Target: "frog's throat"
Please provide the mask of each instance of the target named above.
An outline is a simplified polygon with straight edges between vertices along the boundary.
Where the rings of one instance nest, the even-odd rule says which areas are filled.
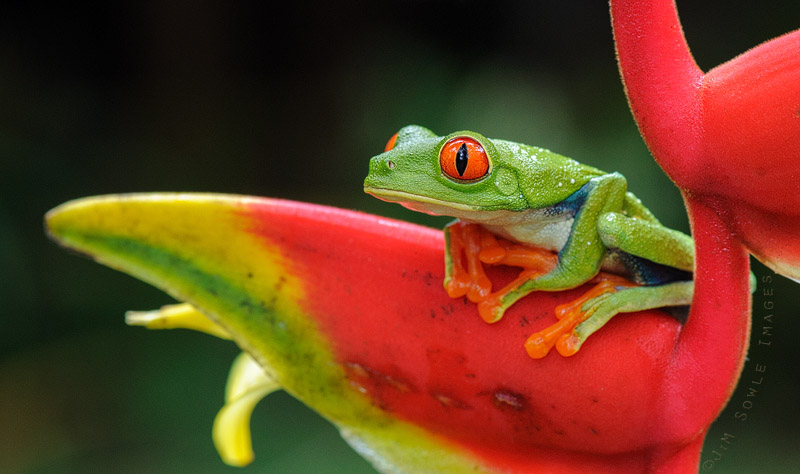
[[[397,203],[409,209],[435,215],[442,215],[455,216],[459,211],[464,212],[472,212],[486,210],[478,206],[441,200],[423,195],[383,188],[369,187],[365,186],[363,191],[384,201]]]

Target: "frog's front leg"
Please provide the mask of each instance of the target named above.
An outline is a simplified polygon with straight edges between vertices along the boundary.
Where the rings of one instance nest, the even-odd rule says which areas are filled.
[[[476,224],[470,224],[459,221],[455,221],[445,228],[445,275],[444,286],[446,291],[451,298],[457,298],[465,296],[472,302],[482,301],[490,294],[492,285],[485,273],[480,261],[481,239],[482,227]],[[466,267],[463,265],[466,260]]]
[[[445,253],[445,275],[444,286],[446,291],[451,298],[466,296],[469,300],[476,303],[484,300],[490,296],[492,285],[483,268],[483,264],[516,266],[525,269],[516,280],[522,282],[540,274],[549,272],[556,264],[554,255],[546,250],[519,245],[497,237],[481,225],[456,221],[445,227],[446,248]]]
[[[479,303],[479,311],[486,322],[495,322],[500,320],[507,309],[521,298],[534,291],[557,291],[574,288],[592,279],[599,271],[607,251],[598,230],[598,219],[604,214],[622,210],[627,187],[625,178],[617,172],[594,178],[580,189],[573,198],[574,206],[574,218],[567,241],[559,253],[556,266],[546,274],[525,280],[518,279]]]

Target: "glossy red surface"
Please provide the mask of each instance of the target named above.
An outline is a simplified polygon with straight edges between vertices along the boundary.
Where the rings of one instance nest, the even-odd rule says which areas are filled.
[[[714,325],[703,317],[720,317],[720,312],[693,313],[685,329],[664,312],[655,311],[619,316],[591,338],[576,356],[565,358],[554,352],[542,360],[532,360],[522,347],[529,334],[554,322],[553,307],[577,297],[584,289],[552,293],[535,293],[511,308],[501,322],[491,325],[481,320],[473,303],[448,298],[443,288],[443,239],[439,231],[358,213],[305,204],[269,201],[251,208],[252,217],[259,223],[254,231],[271,244],[279,244],[293,273],[301,275],[311,297],[303,305],[332,345],[355,390],[364,391],[379,408],[471,449],[490,463],[517,472],[533,472],[544,466],[561,466],[557,472],[578,472],[591,466],[594,472],[640,472],[653,469],[689,446],[699,451],[699,440],[726,400],[738,373],[739,358],[730,354],[743,350],[747,330],[729,323],[727,331],[705,332]],[[516,276],[516,268],[494,268],[490,276],[498,283]],[[683,456],[695,463],[698,452]]]

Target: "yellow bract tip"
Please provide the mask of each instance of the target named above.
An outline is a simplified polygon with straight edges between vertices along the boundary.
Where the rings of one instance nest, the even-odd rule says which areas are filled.
[[[167,305],[153,311],[128,311],[125,316],[126,324],[133,326],[143,326],[149,329],[170,329],[179,328],[190,329],[206,333],[220,338],[229,340],[231,337],[228,331],[213,321],[189,303]]]
[[[271,377],[265,373],[261,366],[248,354],[242,352],[233,363],[226,388],[226,403],[216,416],[214,423],[212,433],[214,443],[223,461],[227,464],[234,466],[244,466],[252,462],[254,457],[252,446],[250,428],[250,419],[254,408],[261,399],[280,388],[279,384]]]

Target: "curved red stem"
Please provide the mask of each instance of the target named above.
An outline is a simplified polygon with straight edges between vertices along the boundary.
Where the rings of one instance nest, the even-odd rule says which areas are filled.
[[[740,374],[748,342],[750,322],[749,261],[741,235],[731,231],[735,220],[730,210],[739,211],[730,196],[711,196],[704,194],[709,164],[725,157],[714,153],[717,146],[709,136],[704,98],[715,88],[704,83],[706,76],[695,63],[685,39],[673,0],[611,0],[612,21],[620,70],[632,112],[642,135],[659,164],[681,189],[689,212],[696,247],[695,276],[696,287],[690,315],[681,332],[667,376],[662,418],[658,421],[660,428],[676,437],[693,435],[686,428],[710,424],[728,400]]]
[[[677,168],[691,166],[698,152],[701,113],[697,96],[703,73],[695,63],[685,39],[673,0],[612,0],[611,5],[611,15],[617,56],[621,75],[630,107],[642,135],[649,147],[657,156],[659,162],[669,176],[673,176]]]

